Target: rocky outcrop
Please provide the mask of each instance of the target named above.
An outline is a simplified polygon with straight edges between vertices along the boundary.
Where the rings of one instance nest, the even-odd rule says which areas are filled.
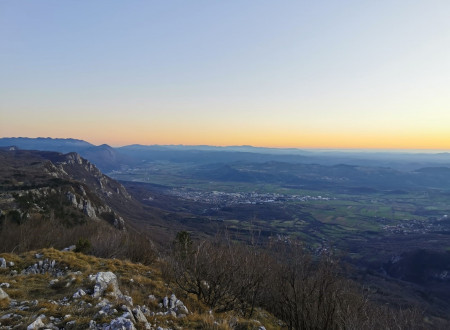
[[[166,309],[166,312],[160,314],[182,317],[186,316],[189,312],[187,308],[181,300],[177,299],[177,298],[174,293],[170,297],[170,298],[166,296],[166,297],[163,298],[162,303],[159,304],[160,308],[162,308]]]
[[[139,306],[136,308],[134,308],[132,312],[137,322],[146,324],[148,321],[143,312],[142,312],[140,307]]]
[[[46,327],[46,326],[42,320],[46,318],[45,315],[41,315],[33,322],[29,325],[28,324],[27,330],[36,330],[41,329]]]
[[[106,197],[117,195],[121,198],[130,200],[131,197],[122,185],[103,174],[96,166],[76,153],[68,153],[67,155],[62,155],[55,164],[60,171],[67,173],[73,178],[80,181],[88,183],[91,187],[95,188],[96,192]]]
[[[53,275],[51,276],[59,277],[65,275],[67,271],[67,269],[62,269],[58,268],[55,260],[45,259],[44,260],[40,260],[32,265],[22,270],[21,274],[23,275],[38,274],[45,274],[47,273]],[[42,257],[41,255],[35,255],[38,259]]]
[[[44,214],[50,212],[55,203],[61,203],[61,196],[65,196],[62,207],[63,214],[72,212],[64,210],[71,206],[80,212],[80,216],[75,218],[82,219],[81,213],[90,219],[104,219],[117,228],[124,229],[126,221],[116,213],[124,210],[132,199],[124,187],[119,183],[103,174],[97,167],[76,153],[62,154],[54,152],[28,151],[24,150],[0,151],[0,155],[4,169],[0,175],[4,182],[9,182],[0,193],[1,214],[15,213],[19,220],[24,220],[35,214]],[[20,181],[16,179],[20,176]]]
[[[98,272],[95,276],[91,277],[91,280],[95,280],[94,292],[92,296],[95,298],[101,297],[105,292],[108,288],[108,294],[116,298],[122,295],[121,291],[119,289],[117,278],[115,274],[111,272]]]
[[[105,330],[136,330],[132,321],[126,318],[122,317],[118,317],[118,318],[112,320],[110,324],[106,327],[105,326]]]
[[[76,289],[71,297],[64,297],[58,300],[42,299],[32,301],[24,300],[12,300],[0,287],[0,300],[7,298],[10,306],[0,318],[0,328],[11,329],[15,328],[40,329],[89,329],[94,330],[131,329],[169,329],[180,328],[177,323],[185,328],[190,328],[182,318],[189,314],[188,308],[184,304],[175,294],[159,298],[154,295],[146,293],[150,307],[143,305],[134,306],[126,300],[128,296],[124,295],[120,289],[117,275],[112,272],[99,272],[94,275],[86,275],[81,277],[82,273],[68,269],[66,277],[69,281],[63,281],[60,277],[51,281],[59,281],[57,288],[64,287],[68,288],[75,283],[83,283],[87,286]],[[44,258],[45,253],[36,253],[35,257],[42,261],[42,265],[49,264],[51,269],[52,262]],[[129,281],[137,287],[143,287],[135,280]],[[76,281],[70,281],[73,273],[78,276]],[[93,286],[88,284],[85,276],[93,282]],[[46,314],[36,315],[37,310]],[[82,318],[78,317],[77,313],[83,314]],[[53,316],[51,310],[57,311]],[[55,306],[44,308],[40,306]],[[56,268],[57,262],[52,267]],[[16,281],[11,281],[13,286]],[[261,325],[260,330],[265,330]]]
[[[0,288],[0,300],[7,299],[9,299],[9,295],[4,291],[2,290],[4,289]]]
[[[91,204],[90,200],[84,200],[83,203],[83,213],[89,217],[90,218],[94,218],[96,217],[96,213],[95,210]]]

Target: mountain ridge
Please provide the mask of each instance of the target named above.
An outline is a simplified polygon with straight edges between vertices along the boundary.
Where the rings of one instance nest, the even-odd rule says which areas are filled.
[[[257,162],[278,161],[290,163],[316,164],[327,165],[347,164],[365,166],[390,167],[406,171],[416,170],[422,167],[437,167],[449,165],[450,159],[450,154],[446,152],[429,153],[423,152],[389,152],[377,150],[370,151],[364,150],[307,150],[292,148],[270,148],[247,146],[209,146],[201,145],[197,146],[175,145],[145,145],[135,144],[119,147],[112,147],[106,144],[96,146],[86,141],[73,139],[33,138],[0,138],[0,147],[16,146],[20,149],[42,150],[62,152],[77,152],[92,162],[104,172],[109,172],[129,166],[133,167],[145,162],[158,160],[165,161],[210,163],[219,161],[228,162],[238,161],[251,162]]]

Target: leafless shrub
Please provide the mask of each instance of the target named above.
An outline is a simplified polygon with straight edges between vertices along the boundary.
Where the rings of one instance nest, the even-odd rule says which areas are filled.
[[[265,256],[257,256],[254,247],[232,243],[230,239],[216,239],[214,240],[206,240],[187,245],[185,240],[177,243],[171,256],[168,260],[168,266],[165,273],[178,287],[186,293],[194,294],[201,301],[217,312],[235,310],[246,316],[250,316],[254,310],[264,278],[264,273],[260,267],[262,263],[257,262],[262,260]]]
[[[148,264],[152,263],[156,258],[156,250],[151,241],[146,235],[132,231],[129,232],[116,229],[110,225],[101,221],[91,221],[76,225],[68,226],[61,221],[52,217],[46,218],[39,215],[34,215],[21,224],[8,220],[4,221],[0,229],[0,252],[14,252],[18,253],[41,248],[53,247],[57,249],[61,249],[71,245],[75,245],[81,240],[90,243],[91,247],[89,253],[99,257],[128,259],[132,261]]]
[[[417,309],[411,308],[400,309],[378,305],[370,301],[359,285],[344,276],[340,263],[331,253],[325,252],[315,256],[298,244],[293,243],[287,244],[281,243],[272,249],[274,258],[268,284],[265,291],[265,298],[262,302],[263,306],[283,320],[289,329],[425,329],[422,312]]]
[[[423,315],[417,309],[393,309],[370,302],[359,285],[345,277],[339,262],[329,251],[315,256],[299,244],[292,243],[280,243],[264,249],[251,245],[237,244],[226,238],[193,242],[186,244],[185,235],[181,235],[182,241],[176,243],[172,254],[168,259],[165,275],[184,292],[196,295],[198,299],[217,312],[234,310],[250,318],[255,307],[263,307],[282,320],[288,329],[424,329]]]

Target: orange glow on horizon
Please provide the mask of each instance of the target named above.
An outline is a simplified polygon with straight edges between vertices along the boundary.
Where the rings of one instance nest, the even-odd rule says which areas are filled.
[[[391,134],[381,135],[363,135],[339,134],[319,135],[299,134],[295,136],[285,134],[285,135],[270,134],[257,136],[250,136],[242,134],[238,134],[225,136],[217,134],[208,136],[203,134],[197,135],[182,134],[174,135],[167,134],[163,135],[151,134],[142,134],[136,132],[133,134],[117,136],[97,135],[90,138],[86,136],[84,139],[94,144],[101,144],[105,143],[114,146],[123,146],[132,144],[151,145],[193,145],[233,146],[247,145],[257,147],[280,148],[333,149],[386,149],[399,150],[406,149],[417,150],[421,149],[428,150],[450,150],[450,135],[430,135],[423,136]],[[77,137],[83,139],[82,135]]]
[[[0,124],[0,129],[5,137],[35,137],[74,138],[84,140],[96,145],[107,144],[115,147],[133,144],[150,145],[196,145],[229,146],[248,145],[258,147],[281,148],[334,149],[367,149],[418,150],[422,149],[431,150],[450,150],[450,134],[444,129],[437,130],[423,129],[402,130],[393,128],[378,132],[374,128],[371,132],[361,129],[347,130],[345,133],[343,128],[337,129],[300,128],[288,127],[284,131],[280,124],[274,128],[269,125],[253,127],[230,126],[224,125],[219,127],[211,125],[191,124],[183,122],[170,123],[154,123],[142,122],[138,123],[106,121],[101,126],[94,122],[66,127],[57,125],[22,125],[15,127]]]

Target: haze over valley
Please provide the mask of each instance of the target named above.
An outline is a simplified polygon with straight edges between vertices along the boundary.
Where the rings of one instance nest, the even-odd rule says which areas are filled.
[[[450,205],[448,201],[450,194],[450,168],[446,166],[450,155],[446,153],[385,153],[367,152],[280,150],[244,147],[170,146],[141,146],[135,145],[115,148],[105,145],[96,146],[80,140],[66,139],[50,139],[6,138],[0,140],[4,154],[24,153],[26,149],[52,150],[65,153],[77,151],[122,185],[132,197],[133,209],[119,201],[113,203],[129,224],[146,230],[160,244],[166,244],[173,232],[184,230],[192,233],[194,237],[213,236],[224,229],[237,240],[245,242],[255,234],[260,242],[299,240],[315,253],[332,249],[342,255],[344,261],[355,267],[352,276],[365,285],[376,288],[375,298],[386,302],[406,305],[417,304],[433,315],[443,317],[448,310],[448,295],[450,284],[448,257],[450,246]],[[385,280],[391,287],[392,293],[385,292]]]

